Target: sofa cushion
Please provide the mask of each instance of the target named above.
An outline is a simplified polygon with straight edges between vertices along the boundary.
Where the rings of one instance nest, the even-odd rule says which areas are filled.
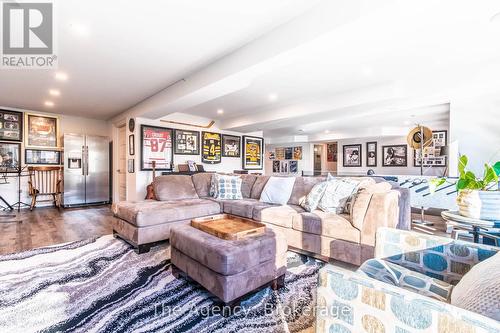
[[[451,304],[480,314],[494,319],[500,322],[500,252],[474,266],[469,272],[465,274],[455,287],[451,295]]]
[[[142,227],[185,220],[209,215],[218,214],[221,212],[220,204],[212,200],[200,199],[182,199],[184,200],[166,201],[147,200],[136,202],[119,202],[113,206],[114,215],[138,227]]]
[[[160,176],[155,178],[153,182],[153,186],[156,199],[162,201],[176,200],[185,199],[192,199],[199,198],[194,186],[191,176],[185,175],[169,175],[165,176]]]
[[[307,196],[315,185],[322,182],[327,178],[324,177],[296,177],[296,179],[292,193],[292,194],[287,204],[294,205],[300,205],[301,201]]]
[[[261,204],[258,200],[252,199],[243,199],[241,200],[218,200],[222,205],[224,213],[230,214],[251,219],[252,219],[254,207]]]
[[[271,230],[267,228],[265,234],[257,236],[248,237],[241,240],[223,240],[217,237],[196,229],[188,225],[173,227],[170,232],[170,242],[171,246],[203,265],[218,273],[226,276],[240,273],[267,261],[271,261],[277,264],[283,262],[282,258],[285,254],[287,250],[287,245],[286,240],[282,234]]]
[[[252,188],[250,198],[255,199],[260,199],[261,195],[262,192],[266,184],[270,177],[271,176],[257,176],[257,178]]]
[[[371,278],[408,290],[415,292],[421,295],[433,298],[443,302],[448,302],[453,286],[450,284],[415,271],[410,270],[402,266],[379,259],[370,259],[363,263],[357,271]]]
[[[288,228],[292,228],[293,218],[305,210],[301,207],[296,205],[279,206],[273,205],[269,205],[265,206],[263,205],[261,206],[255,206],[253,212],[253,219],[259,221],[269,223],[280,226]]]
[[[291,195],[295,181],[295,177],[270,177],[263,190],[261,194],[260,201],[262,202],[275,204],[286,205]]]
[[[192,176],[192,180],[197,193],[199,197],[207,197],[209,196],[210,184],[212,176],[212,173],[200,172],[202,173],[197,173],[193,175]]]
[[[250,198],[251,196],[251,192],[255,182],[256,181],[258,177],[257,175],[249,174],[242,174],[244,175],[240,175],[242,182],[241,190],[243,198]]]
[[[318,210],[302,213],[295,217],[293,221],[293,229],[300,231],[324,236],[356,243],[360,243],[361,234],[359,230],[353,227],[348,219],[348,215],[329,213]]]

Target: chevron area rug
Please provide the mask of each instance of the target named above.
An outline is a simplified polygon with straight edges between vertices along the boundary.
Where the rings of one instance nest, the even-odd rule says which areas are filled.
[[[284,287],[277,291],[265,288],[243,300],[241,310],[228,317],[222,316],[213,297],[198,284],[186,278],[176,278],[170,273],[170,249],[168,243],[154,247],[149,253],[137,255],[128,244],[109,235],[99,238],[42,248],[14,254],[0,256],[0,332],[234,332],[313,332],[314,322],[314,310],[318,271],[324,265],[321,261],[291,252],[288,253],[288,267]]]

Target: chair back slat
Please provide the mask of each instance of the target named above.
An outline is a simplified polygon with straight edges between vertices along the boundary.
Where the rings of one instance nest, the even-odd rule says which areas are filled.
[[[30,180],[33,187],[35,189],[41,194],[54,194],[58,192],[58,184],[61,179],[61,167],[55,167],[57,166],[49,167],[39,167],[31,166],[33,167],[28,167]]]

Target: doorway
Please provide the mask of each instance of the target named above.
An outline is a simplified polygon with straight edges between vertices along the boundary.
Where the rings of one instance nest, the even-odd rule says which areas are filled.
[[[126,159],[127,155],[126,146],[126,126],[124,125],[118,128],[118,159],[117,170],[118,196],[117,201],[126,201],[126,176],[127,172],[126,167]]]
[[[323,149],[323,145],[314,145],[314,176],[321,175],[322,169],[322,163]]]

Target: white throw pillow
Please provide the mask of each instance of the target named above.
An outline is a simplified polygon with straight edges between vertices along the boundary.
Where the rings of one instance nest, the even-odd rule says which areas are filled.
[[[456,306],[494,319],[500,322],[500,252],[491,257],[473,266],[471,270],[465,274],[452,291],[450,303]]]
[[[216,186],[217,184],[216,197],[217,199],[234,200],[239,200],[243,199],[242,193],[241,191],[242,179],[238,176],[216,175]]]
[[[306,197],[302,200],[301,199],[300,206],[305,210],[309,212],[313,211],[317,208],[320,201],[325,191],[328,184],[328,182],[324,181],[314,185],[314,186]]]
[[[295,177],[270,177],[263,190],[261,194],[260,201],[262,202],[278,204],[282,205],[286,205],[292,193],[293,188],[295,181]]]
[[[346,212],[346,205],[351,196],[357,192],[360,182],[347,178],[340,178],[328,177],[327,186],[325,191],[318,205],[319,209],[325,212],[331,212],[339,214]]]

